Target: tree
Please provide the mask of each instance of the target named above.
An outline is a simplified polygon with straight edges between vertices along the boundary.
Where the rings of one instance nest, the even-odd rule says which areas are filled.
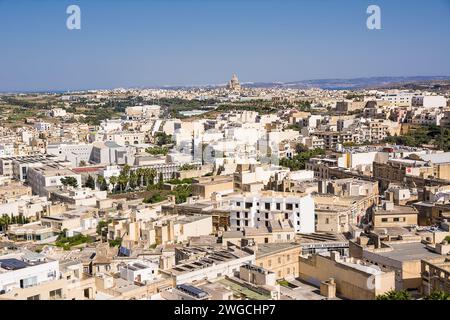
[[[102,236],[104,235],[104,231],[103,229],[108,226],[108,222],[103,220],[99,221],[99,222],[97,226],[96,231],[98,235]]]
[[[425,300],[450,300],[450,294],[449,292],[439,291],[435,291],[429,295],[425,297]]]
[[[295,149],[296,153],[308,152],[307,151],[309,150],[304,144],[300,143],[298,143],[297,145],[296,143]]]
[[[169,135],[164,132],[156,132],[155,136],[154,136],[156,144],[159,146],[164,146],[162,145],[170,144],[172,141],[172,135]]]
[[[103,176],[99,175],[97,179],[97,183],[99,186],[100,190],[104,191],[108,189],[107,182],[106,184],[106,180]]]
[[[158,184],[158,188],[161,189],[163,185],[164,181],[163,174],[162,172],[159,173]]]
[[[156,146],[158,147],[152,147],[146,148],[146,152],[152,155],[167,155],[169,151],[170,150],[166,147],[162,147]]]
[[[116,247],[116,246],[120,247],[122,242],[122,239],[120,238],[116,238],[118,239],[110,240],[109,239],[109,243],[110,247]]]
[[[68,187],[66,186],[71,186],[75,188],[78,186],[78,182],[76,178],[74,177],[70,177],[70,176],[68,177],[64,177],[60,179],[60,180],[63,185],[63,186]]]
[[[118,182],[118,178],[114,176],[112,176],[111,178],[110,176],[109,182],[112,186],[112,190],[114,191],[117,183]]]
[[[129,184],[130,188],[135,189],[138,184],[138,177],[135,171],[131,171],[133,172],[130,172],[129,179]]]
[[[181,185],[177,185],[173,191],[172,194],[174,194],[176,199],[176,203],[178,204],[186,202],[188,197],[190,197],[192,193],[192,185],[188,184],[179,184]]]
[[[286,158],[282,158],[280,161],[280,165],[286,167],[287,167],[294,171],[298,170],[302,170],[305,169],[305,165],[307,161],[311,158],[316,156],[325,154],[325,151],[323,149],[315,148],[317,149],[301,152],[296,155],[291,159]]]
[[[94,178],[90,175],[89,174],[88,178],[87,178],[85,183],[85,187],[89,188],[93,190],[95,190],[95,182]]]
[[[376,300],[411,300],[412,297],[411,296],[406,290],[400,291],[398,291],[392,290],[382,295],[378,295],[376,298]]]
[[[118,182],[120,189],[121,192],[125,190],[128,184],[129,178],[123,172],[119,175],[118,180]]]
[[[165,200],[165,199],[161,194],[157,193],[151,196],[144,199],[143,201],[144,203],[148,203],[152,204],[153,203],[157,203]]]

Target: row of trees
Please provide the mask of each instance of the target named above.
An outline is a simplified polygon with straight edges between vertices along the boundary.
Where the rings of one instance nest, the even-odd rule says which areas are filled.
[[[380,295],[379,295],[375,298],[378,300],[411,300],[413,299],[411,295],[408,291],[405,290],[399,291],[392,290],[384,294]],[[450,300],[450,293],[442,291],[436,291],[424,297],[425,300]]]
[[[163,180],[163,176],[161,172],[159,175],[155,169],[147,168],[140,168],[136,170],[131,171],[129,166],[125,165],[119,175],[120,176],[113,176],[109,178],[109,183],[112,187],[113,192],[119,191],[122,192],[131,189],[133,190],[137,188],[149,186],[154,185],[156,176],[157,177],[158,175],[158,184],[162,186]],[[103,176],[98,176],[97,182],[101,190],[108,190],[108,184],[106,180]]]
[[[63,186],[68,187],[66,186],[71,186],[75,188],[78,186],[78,182],[76,178],[74,177],[64,177],[60,179]]]
[[[157,147],[152,147],[146,148],[146,152],[152,155],[167,155],[169,151],[170,150],[166,147],[165,147],[155,146]]]
[[[6,214],[3,214],[0,218],[0,230],[4,231],[7,230],[9,225],[14,224],[25,224],[30,222],[30,220],[29,219],[19,215],[20,216],[14,216],[12,215],[10,216]]]
[[[410,132],[404,135],[398,136],[396,135],[392,136],[388,136],[384,141],[388,143],[408,146],[413,147],[419,147],[425,144],[433,144],[437,147],[441,148],[445,151],[450,151],[450,128],[439,127],[434,125],[426,126],[411,130]]]

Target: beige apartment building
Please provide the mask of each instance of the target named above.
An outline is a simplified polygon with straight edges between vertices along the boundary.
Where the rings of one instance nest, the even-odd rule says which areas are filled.
[[[450,180],[450,152],[445,153],[427,154],[418,156],[414,154],[410,155],[408,158],[396,159],[391,159],[386,162],[373,162],[373,178],[381,180],[382,188],[387,188],[390,183],[402,183],[406,176],[424,179],[433,178],[433,179]]]
[[[316,231],[323,232],[336,232],[340,233],[349,231],[352,224],[358,224],[366,214],[369,208],[376,204],[378,200],[377,196],[372,195],[366,196],[358,196],[340,197],[332,195],[322,194],[314,196],[315,208],[315,219]]]
[[[450,257],[442,257],[441,259],[437,259],[433,262],[422,260],[421,262],[422,290],[422,294],[428,295],[436,291],[450,292]]]
[[[390,202],[385,202],[381,207],[377,207],[373,210],[372,217],[372,223],[374,228],[402,227],[418,225],[418,211],[414,207],[408,206],[397,206]]]
[[[299,275],[299,256],[303,248],[299,244],[293,243],[274,243],[270,244],[257,244],[255,265],[273,271],[278,279],[296,277]]]
[[[337,252],[331,252],[323,253],[307,256],[300,256],[299,260],[300,272],[300,278],[303,280],[319,287],[323,281],[333,278],[336,285],[336,293],[344,298],[358,300],[371,300],[375,299],[377,295],[383,294],[395,288],[395,275],[393,271],[386,272],[372,266],[363,263],[358,259],[343,257]]]
[[[12,182],[7,184],[0,186],[0,199],[19,198],[17,197],[26,196],[30,196],[32,195],[32,191],[31,187],[23,185],[22,183],[18,182]]]
[[[423,243],[421,238],[416,239],[403,237],[397,240],[382,242],[381,246],[377,247],[367,244],[367,238],[361,237],[354,241],[350,241],[349,246],[350,256],[357,258],[378,266],[383,270],[391,270],[395,271],[395,290],[406,290],[404,289],[419,290],[422,286],[422,260],[429,262],[439,261],[444,256],[448,253],[449,245],[438,244],[434,245]]]
[[[233,176],[213,176],[211,177],[203,177],[195,179],[192,185],[192,192],[193,196],[197,196],[206,199],[210,199],[213,193],[218,192],[224,194],[233,193]]]

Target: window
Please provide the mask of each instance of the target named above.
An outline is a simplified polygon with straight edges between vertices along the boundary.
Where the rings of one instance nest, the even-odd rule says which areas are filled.
[[[386,218],[382,218],[382,222],[387,222],[389,220]]]
[[[241,206],[241,203],[240,202],[236,202],[236,206]]]
[[[237,212],[236,215],[237,218],[240,218],[240,212]]]
[[[59,289],[51,291],[49,293],[50,300],[54,300],[61,299],[62,297],[62,289]]]
[[[289,217],[288,213],[285,213],[285,219],[288,219]]]
[[[325,220],[325,224],[329,224],[329,218],[326,218]]]
[[[276,203],[276,210],[281,210],[281,204],[280,203]]]
[[[37,285],[37,276],[33,276],[25,279],[21,279],[20,282],[20,288],[26,288],[31,287]]]
[[[250,209],[252,207],[252,203],[248,202],[245,203],[245,208],[248,209]]]
[[[287,204],[286,205],[286,210],[292,210],[293,209],[293,205],[289,203]]]
[[[394,222],[398,222],[401,220],[398,218],[393,218]]]
[[[39,294],[37,295],[31,296],[26,299],[28,300],[40,300],[40,295]]]
[[[278,257],[278,264],[281,264],[281,257]]]
[[[271,267],[272,265],[270,258],[268,261],[268,267]]]
[[[248,226],[248,221],[245,221],[245,226]]]
[[[270,210],[270,203],[265,203],[265,208],[266,210]]]

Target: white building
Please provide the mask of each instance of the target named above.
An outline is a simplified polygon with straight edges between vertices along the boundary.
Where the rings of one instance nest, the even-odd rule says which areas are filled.
[[[443,96],[415,96],[412,100],[412,105],[417,107],[432,108],[444,107],[447,105],[447,101],[445,97]]]
[[[144,106],[139,106],[127,107],[125,111],[127,119],[129,120],[154,118],[158,118],[160,114],[161,107],[158,105],[142,105]]]
[[[135,282],[144,283],[148,281],[154,280],[157,276],[159,267],[157,263],[145,260],[137,260],[126,264],[126,265],[119,267],[120,275],[121,278],[126,280],[130,282]]]
[[[63,185],[60,179],[67,177],[74,177],[77,181],[77,185],[81,187],[81,175],[77,174],[70,170],[66,168],[60,167],[56,165],[47,165],[42,167],[30,168],[28,171],[28,182],[31,188],[33,193],[42,196],[48,196],[49,194],[47,188],[52,187],[57,187]]]
[[[37,122],[34,124],[34,128],[38,131],[40,132],[49,131],[51,127],[51,124],[46,122]]]
[[[82,161],[86,164],[88,164],[91,158],[93,146],[92,144],[79,144],[59,143],[54,144],[48,144],[47,149],[47,154],[49,154],[57,156],[59,160],[65,160],[70,161],[73,167],[79,166]]]
[[[315,230],[314,201],[310,194],[305,195],[277,192],[261,192],[256,194],[249,193],[233,197],[230,201],[230,221],[231,229],[240,230],[245,227],[251,227],[255,228],[264,227],[269,227],[271,221],[275,220],[286,221],[290,221],[296,233],[313,233]]]
[[[22,252],[1,256],[0,257],[0,295],[18,288],[26,288],[50,281],[56,280],[59,275],[59,261],[52,261],[48,260],[42,255],[30,252]]]
[[[385,93],[378,96],[379,99],[383,101],[388,101],[391,105],[396,106],[411,106],[412,104],[413,97],[416,96],[412,93],[404,92],[399,92],[395,93]]]
[[[51,111],[51,116],[54,117],[65,117],[67,114],[66,110],[65,110],[61,108],[53,108]]]

